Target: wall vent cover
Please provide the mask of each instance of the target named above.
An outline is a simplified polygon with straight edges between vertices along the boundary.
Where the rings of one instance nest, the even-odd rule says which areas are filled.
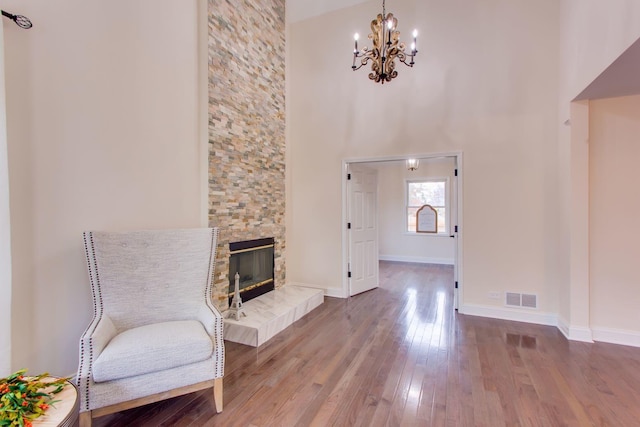
[[[533,294],[522,294],[521,297],[521,303],[522,307],[533,308],[537,308],[537,295]]]
[[[537,309],[537,294],[523,294],[511,292],[505,292],[505,306],[515,307],[532,308]]]
[[[520,307],[521,305],[521,294],[519,293],[507,292],[505,293],[506,297],[505,304],[508,306],[513,306]]]

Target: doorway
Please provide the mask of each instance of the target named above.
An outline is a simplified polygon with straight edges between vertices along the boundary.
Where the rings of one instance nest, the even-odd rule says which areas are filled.
[[[349,297],[378,286],[378,262],[382,260],[440,264],[451,264],[454,268],[454,308],[457,309],[462,297],[462,152],[410,156],[420,162],[417,168],[407,162],[409,156],[399,156],[379,158],[345,159],[343,163],[343,223],[347,225],[343,230],[342,248],[343,258],[343,295]],[[411,225],[412,211],[407,205],[407,191],[411,191],[412,184],[425,182],[438,181],[447,187],[446,198],[446,219],[439,222],[438,232],[430,235],[414,232],[415,220]],[[375,179],[368,179],[368,183],[375,183],[374,187],[362,191],[363,170],[369,176],[375,175]],[[363,235],[364,217],[366,221],[367,237]]]

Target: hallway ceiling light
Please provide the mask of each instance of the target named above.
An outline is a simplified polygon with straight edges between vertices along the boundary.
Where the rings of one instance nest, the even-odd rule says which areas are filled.
[[[395,69],[395,59],[412,68],[414,64],[414,58],[417,53],[416,45],[417,41],[417,30],[413,30],[413,41],[411,45],[411,51],[409,54],[405,53],[405,44],[399,41],[400,32],[396,30],[398,21],[391,13],[386,14],[385,4],[385,0],[382,1],[382,14],[378,14],[376,18],[371,23],[371,32],[368,37],[373,43],[371,49],[365,47],[359,52],[358,47],[359,33],[354,34],[355,44],[352,68],[355,72],[370,61],[372,62],[369,77],[373,81],[382,83],[390,81],[397,76],[398,72]],[[359,65],[355,65],[357,60],[359,60]]]
[[[410,171],[414,171],[418,169],[419,165],[419,160],[417,159],[407,159],[406,162],[407,169]]]

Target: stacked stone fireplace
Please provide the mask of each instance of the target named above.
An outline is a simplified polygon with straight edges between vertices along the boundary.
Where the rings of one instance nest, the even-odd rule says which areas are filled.
[[[230,243],[271,236],[275,239],[274,258],[275,288],[282,288],[286,282],[285,177],[285,0],[257,0],[249,2],[231,2],[219,0],[208,0],[208,130],[209,148],[208,185],[208,218],[210,226],[220,227],[213,285],[212,301],[222,313],[228,308],[229,285],[233,285],[235,272],[230,272]]]
[[[236,292],[239,292],[243,303],[275,289],[274,272],[274,253],[275,243],[274,238],[263,238],[249,241],[233,242],[229,244],[229,289],[228,300],[230,304]],[[236,289],[236,273],[238,280]]]

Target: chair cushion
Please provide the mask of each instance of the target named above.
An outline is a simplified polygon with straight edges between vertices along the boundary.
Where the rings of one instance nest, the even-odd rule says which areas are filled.
[[[194,320],[157,323],[131,329],[121,332],[110,341],[94,363],[93,378],[96,383],[130,377],[177,367],[205,360],[213,354],[213,342],[200,322]]]

